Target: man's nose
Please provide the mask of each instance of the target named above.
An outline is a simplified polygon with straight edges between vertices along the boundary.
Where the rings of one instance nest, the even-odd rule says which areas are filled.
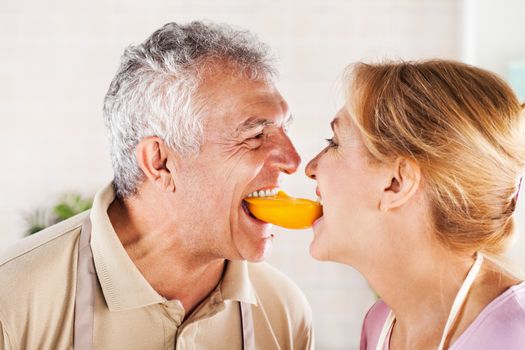
[[[295,147],[288,136],[285,134],[279,148],[280,148],[280,155],[278,158],[278,166],[282,172],[288,174],[292,174],[296,172],[301,162],[301,159]]]
[[[319,155],[318,155],[311,160],[310,160],[305,169],[305,175],[314,180],[316,180],[316,174],[318,159]]]

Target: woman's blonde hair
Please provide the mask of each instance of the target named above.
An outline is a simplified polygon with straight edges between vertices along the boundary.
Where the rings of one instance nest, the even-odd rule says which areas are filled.
[[[348,83],[347,105],[351,116],[363,135],[364,142],[374,160],[387,161],[399,156],[415,161],[421,168],[427,194],[431,202],[432,226],[439,240],[453,249],[460,251],[480,250],[493,255],[501,254],[514,230],[514,214],[518,183],[525,166],[525,117],[522,106],[509,86],[501,79],[488,71],[458,62],[441,60],[419,62],[400,62],[377,64],[359,63],[348,67],[345,75]]]

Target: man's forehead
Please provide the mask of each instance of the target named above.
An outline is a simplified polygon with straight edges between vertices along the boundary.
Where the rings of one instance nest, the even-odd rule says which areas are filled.
[[[208,102],[206,108],[210,118],[207,118],[206,124],[213,129],[225,129],[234,130],[258,126],[263,120],[272,121],[280,124],[289,118],[289,114],[288,105],[271,81],[252,81],[244,79],[227,79],[222,85],[208,86],[207,96]]]
[[[286,122],[291,117],[287,103],[276,90],[272,93],[268,93],[254,94],[250,97],[244,99],[238,104],[234,106],[229,117],[231,124],[229,125],[236,130],[241,131],[257,127],[262,125],[279,124]]]
[[[273,85],[265,85],[252,86],[251,88],[247,87],[245,91],[240,92],[237,97],[237,109],[243,112],[248,112],[253,109],[267,109],[278,108],[286,110],[288,109],[288,105],[279,92]]]

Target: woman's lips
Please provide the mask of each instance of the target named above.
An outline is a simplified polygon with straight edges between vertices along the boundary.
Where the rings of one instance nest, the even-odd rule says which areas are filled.
[[[317,233],[318,235],[321,230],[322,232],[322,227],[324,223],[324,218],[322,215],[319,219],[315,220],[313,224],[312,225],[312,229],[314,233],[314,237]]]

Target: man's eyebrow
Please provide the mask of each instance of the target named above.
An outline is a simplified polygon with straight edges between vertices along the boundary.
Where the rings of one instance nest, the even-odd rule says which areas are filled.
[[[249,118],[242,123],[237,127],[236,132],[241,133],[262,126],[272,125],[273,121],[272,120],[260,118],[252,117],[253,118]]]
[[[237,127],[236,132],[241,133],[254,129],[261,126],[273,125],[275,121],[268,119],[254,117],[250,118],[249,118],[242,123]],[[293,116],[290,114],[284,122],[284,126],[289,126],[293,121]]]

